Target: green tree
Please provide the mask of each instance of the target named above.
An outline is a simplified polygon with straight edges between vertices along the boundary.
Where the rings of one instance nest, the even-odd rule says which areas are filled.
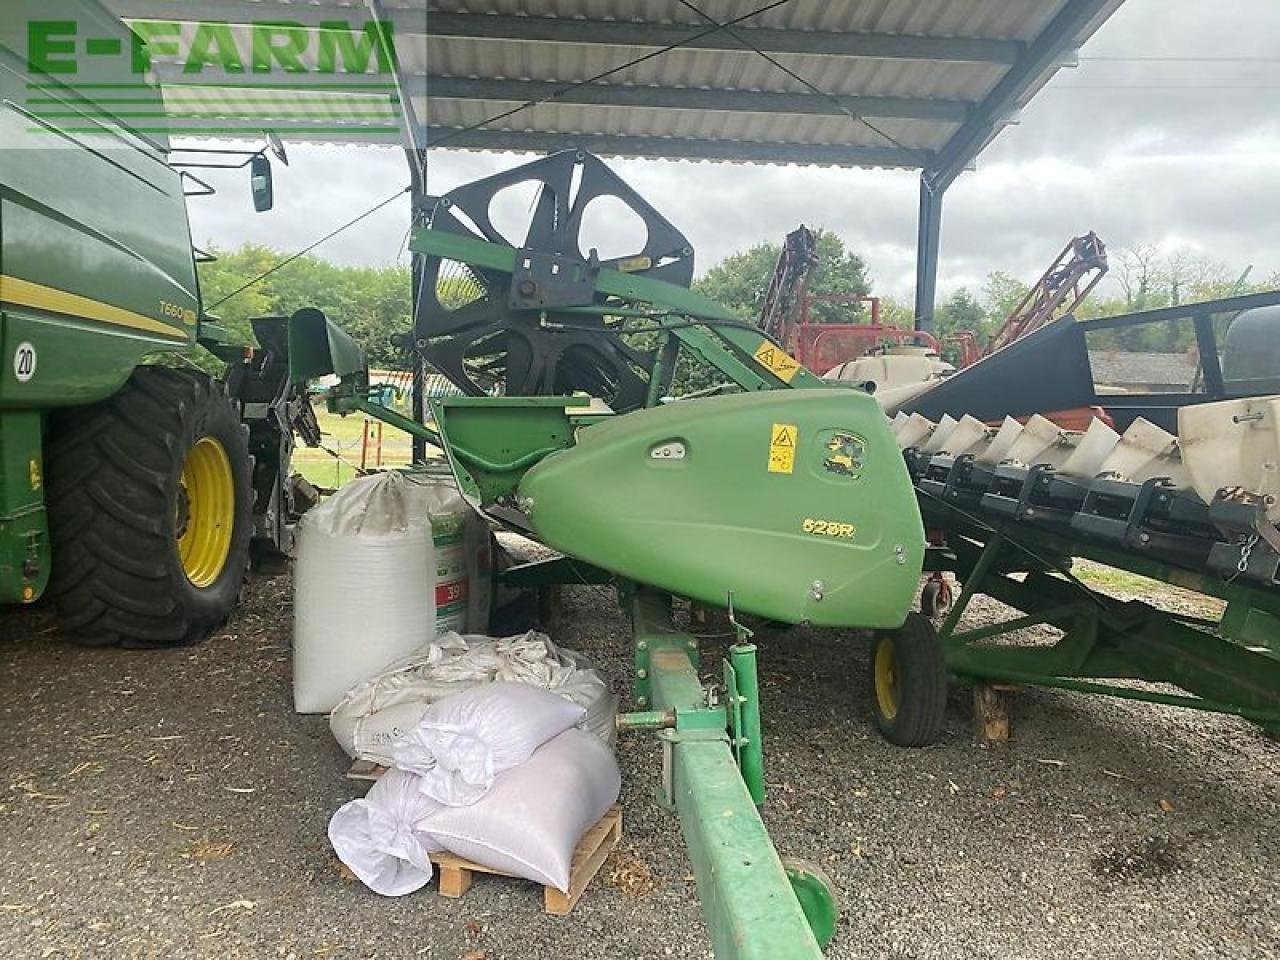
[[[987,316],[986,312],[973,294],[967,289],[962,287],[954,292],[946,302],[936,308],[934,318],[934,334],[940,339],[952,334],[967,331],[982,333]]]
[[[915,328],[915,314],[913,304],[904,303],[894,298],[885,296],[880,298],[880,322],[885,326],[909,330]]]
[[[982,300],[986,316],[983,324],[984,332],[989,336],[1000,328],[1008,317],[1021,302],[1030,289],[1030,285],[1002,271],[996,271],[989,274],[983,288]]]
[[[744,321],[754,323],[758,318],[781,251],[780,244],[762,243],[728,257],[694,282],[694,289],[727,307]],[[865,264],[859,256],[846,250],[843,241],[834,233],[820,228],[817,232],[818,265],[808,279],[808,290],[812,293],[833,293],[866,296],[871,291]],[[815,303],[811,318],[817,322],[849,322],[860,318],[861,311],[836,303]]]
[[[405,266],[353,267],[337,265],[314,256],[302,257],[239,293],[232,294],[246,283],[257,278],[285,259],[285,254],[259,245],[246,245],[234,251],[213,250],[216,261],[199,265],[203,301],[218,321],[240,340],[251,340],[251,317],[289,314],[306,305],[321,309],[361,342],[374,366],[403,364],[403,355],[391,342],[391,337],[410,330],[412,288],[410,272]],[[217,302],[230,295],[224,304]]]

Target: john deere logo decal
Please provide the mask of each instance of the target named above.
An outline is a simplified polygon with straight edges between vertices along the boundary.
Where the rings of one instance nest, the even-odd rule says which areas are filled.
[[[824,443],[825,457],[822,465],[828,473],[854,480],[861,475],[865,460],[865,439],[856,434],[837,431],[832,431]]]

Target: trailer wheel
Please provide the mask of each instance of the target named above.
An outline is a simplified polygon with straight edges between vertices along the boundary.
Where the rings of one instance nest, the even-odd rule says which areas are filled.
[[[252,531],[251,469],[245,432],[222,384],[196,372],[162,367],[140,367],[118,393],[94,406],[61,412],[52,426],[47,459],[48,503],[54,558],[51,590],[66,633],[80,643],[95,646],[164,647],[195,643],[225,621],[237,601],[244,577]]]
[[[944,579],[936,579],[930,578],[926,583],[921,593],[920,602],[921,613],[930,619],[943,615],[949,611],[953,600],[950,584]]]
[[[896,745],[908,747],[925,746],[936,741],[941,732],[944,718],[947,692],[947,673],[944,655],[933,626],[926,617],[912,612],[898,631],[877,633],[873,641],[869,667],[873,707],[876,725],[885,738]]]
[[[821,867],[811,861],[793,857],[781,857],[782,865],[807,921],[820,947],[825,949],[833,938],[839,922],[840,907],[834,883]]]

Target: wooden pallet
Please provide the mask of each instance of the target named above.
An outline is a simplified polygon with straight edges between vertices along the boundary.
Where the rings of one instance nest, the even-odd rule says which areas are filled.
[[[575,849],[571,863],[569,892],[566,893],[544,884],[544,908],[546,913],[561,916],[569,914],[622,836],[622,810],[615,804],[601,819],[583,835]],[[430,859],[437,866],[439,879],[438,887],[441,897],[456,898],[463,896],[471,886],[476,872],[508,877],[513,874],[487,867],[443,851],[432,855]],[[377,780],[387,769],[366,760],[356,760],[346,775],[348,779],[366,782]]]
[[[558,916],[568,915],[577,903],[611,851],[616,847],[622,836],[622,814],[620,806],[614,805],[601,819],[583,835],[576,848],[571,863],[569,889],[567,893],[544,884],[544,908],[546,913]],[[507,872],[490,868],[445,852],[430,855],[431,860],[438,867],[440,896],[452,898],[462,897],[472,885],[475,874],[480,873],[502,876],[513,876]]]
[[[381,777],[387,768],[368,760],[355,759],[345,776],[346,779],[361,782],[372,782]]]

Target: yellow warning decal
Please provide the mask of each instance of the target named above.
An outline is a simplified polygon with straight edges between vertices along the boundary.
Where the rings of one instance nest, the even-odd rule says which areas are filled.
[[[775,473],[792,474],[794,470],[795,450],[798,438],[798,430],[796,424],[784,424],[776,423],[772,425],[768,464],[768,472]]]
[[[785,383],[790,383],[800,368],[800,364],[784,350],[768,340],[763,340],[753,355],[754,359],[769,370],[774,375]]]

